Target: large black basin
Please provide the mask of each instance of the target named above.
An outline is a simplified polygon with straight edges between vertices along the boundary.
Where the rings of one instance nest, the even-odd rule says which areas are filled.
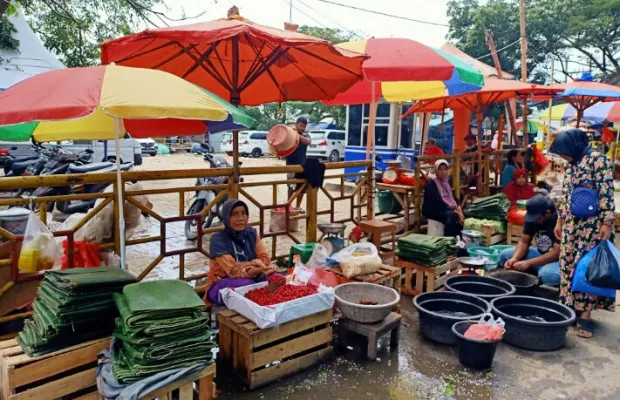
[[[550,351],[559,349],[565,346],[567,329],[569,325],[573,323],[576,317],[575,312],[567,306],[550,300],[528,296],[508,296],[494,299],[491,303],[494,315],[502,318],[505,322],[504,342],[524,349],[538,351]]]
[[[517,271],[507,270],[498,270],[491,273],[490,276],[497,279],[505,281],[513,285],[516,289],[516,295],[533,295],[535,289],[538,284],[538,279],[536,276],[526,273]]]
[[[457,344],[457,339],[452,331],[452,327],[456,322],[473,319],[477,320],[485,313],[490,312],[490,304],[485,300],[472,295],[453,292],[443,291],[441,292],[432,292],[420,294],[414,298],[413,302],[419,313],[420,330],[423,336],[436,342],[453,345]]]
[[[515,287],[509,283],[505,281],[493,278],[476,275],[456,275],[447,279],[444,284],[447,290],[454,292],[469,294],[482,298],[488,301],[501,296],[513,295],[516,291]]]

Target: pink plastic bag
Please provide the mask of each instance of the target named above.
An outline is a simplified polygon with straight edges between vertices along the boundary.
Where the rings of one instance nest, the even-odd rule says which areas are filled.
[[[500,318],[494,320],[492,314],[486,313],[481,318],[478,323],[471,325],[467,330],[464,335],[468,339],[483,341],[494,341],[502,339],[504,332],[504,321]]]

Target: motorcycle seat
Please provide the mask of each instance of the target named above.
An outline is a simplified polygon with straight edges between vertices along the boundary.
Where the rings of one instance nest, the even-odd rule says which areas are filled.
[[[110,162],[101,162],[99,163],[94,163],[83,165],[79,165],[71,164],[69,167],[69,172],[74,173],[86,173],[96,171],[114,166],[114,163]]]
[[[19,163],[27,161],[36,160],[39,158],[37,155],[30,155],[32,156],[28,156],[16,157],[12,159],[13,163]]]
[[[24,170],[28,168],[30,166],[34,164],[39,160],[35,159],[34,160],[30,160],[19,162],[14,162],[12,163],[10,168],[14,171],[19,170]]]

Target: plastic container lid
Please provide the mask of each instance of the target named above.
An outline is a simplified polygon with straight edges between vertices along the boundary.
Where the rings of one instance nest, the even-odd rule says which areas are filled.
[[[482,237],[482,233],[478,231],[472,230],[463,230],[462,233],[465,236],[471,238],[480,238]]]
[[[0,211],[0,219],[9,220],[17,219],[21,219],[29,216],[30,212],[28,209],[20,207],[16,207],[12,208],[8,208],[10,209]]]

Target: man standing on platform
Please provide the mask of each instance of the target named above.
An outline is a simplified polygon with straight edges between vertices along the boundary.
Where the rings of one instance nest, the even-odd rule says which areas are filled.
[[[298,165],[303,167],[306,162],[307,156],[306,157],[307,148],[311,143],[311,137],[305,132],[308,122],[305,117],[300,117],[296,119],[295,128],[300,137],[299,144],[295,151],[286,158],[286,165]],[[288,198],[292,197],[302,184],[300,183],[295,185],[289,185]],[[304,179],[304,172],[289,174],[288,179]],[[305,193],[301,193],[296,200],[296,206],[300,210],[303,199]]]

